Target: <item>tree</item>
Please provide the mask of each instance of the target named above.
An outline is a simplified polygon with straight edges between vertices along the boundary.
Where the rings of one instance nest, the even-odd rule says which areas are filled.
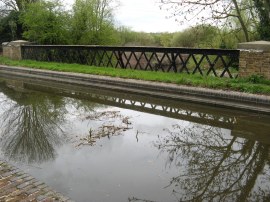
[[[182,32],[175,33],[171,41],[172,45],[172,46],[189,47],[201,47],[216,48],[220,47],[220,38],[218,33],[219,29],[213,26],[209,25],[197,25],[199,26],[192,27],[187,29]]]
[[[193,20],[200,24],[205,23],[213,24],[214,21],[218,25],[229,26],[234,29],[234,25],[232,23],[232,19],[236,19],[236,20],[240,25],[246,41],[250,40],[251,27],[247,26],[247,22],[254,18],[253,12],[250,11],[254,8],[253,3],[249,0],[229,0],[231,1],[223,0],[160,0],[161,6],[166,8],[171,11],[173,17],[178,17],[183,18],[178,21],[182,22]]]
[[[258,26],[258,34],[259,32],[260,39],[265,40],[270,40],[270,1],[268,0],[253,0],[257,11],[258,11],[259,18],[260,20]]]
[[[0,43],[7,41],[9,41],[19,39],[22,37],[22,33],[23,31],[21,22],[19,22],[19,17],[21,13],[25,8],[28,5],[39,0],[0,0]]]
[[[165,47],[173,46],[175,45],[171,43],[172,39],[172,38],[174,34],[170,33],[161,33],[160,36],[160,44]]]
[[[28,163],[39,163],[54,159],[56,155],[55,148],[56,146],[61,145],[66,136],[63,131],[61,125],[66,122],[64,118],[66,112],[65,103],[63,98],[59,96],[50,97],[48,94],[31,91],[17,91],[12,88],[0,85],[0,92],[4,92],[4,99],[0,100],[1,107],[0,118],[1,116],[0,125],[1,125],[0,138],[1,151],[8,159]]]
[[[113,0],[76,0],[73,7],[72,26],[71,31],[72,33],[73,43],[78,44],[96,44],[103,45],[114,44],[116,41],[116,32],[114,28],[113,10],[112,6]]]
[[[40,1],[38,0],[0,0],[0,11],[2,15],[6,15],[10,13],[12,11],[20,11],[24,10],[27,6],[28,5],[35,2]]]
[[[38,2],[28,5],[26,10],[22,13],[21,17],[21,21],[23,25],[24,31],[22,36],[29,40],[36,42],[40,44],[66,44],[69,42],[67,22],[69,16],[61,9],[61,5],[57,2],[49,2],[41,1],[43,2]]]
[[[173,188],[173,195],[180,201],[265,201],[269,197],[270,191],[264,181],[269,178],[268,174],[270,170],[268,164],[270,156],[269,153],[270,149],[269,145],[256,141],[240,138],[235,134],[231,136],[223,129],[205,125],[197,124],[192,124],[185,126],[180,125],[174,125],[171,129],[163,130],[168,132],[167,136],[163,136],[156,144],[157,148],[168,154],[168,168],[172,165],[179,168],[179,175],[172,178],[168,186]]]
[[[3,44],[1,43],[11,41],[13,40],[20,39],[22,36],[22,25],[19,21],[19,12],[15,11],[11,11],[8,15],[0,19],[0,44]]]

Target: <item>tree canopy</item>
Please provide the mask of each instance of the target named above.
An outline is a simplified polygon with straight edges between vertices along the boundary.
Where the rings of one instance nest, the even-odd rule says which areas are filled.
[[[192,0],[160,0],[161,8],[168,9],[177,20],[182,23],[188,21],[193,21],[199,24],[208,23],[215,24],[220,27],[228,27],[232,30],[238,30],[238,26],[242,32],[244,36],[245,41],[250,41],[251,37],[254,32],[258,31],[261,38],[262,38],[261,33],[265,33],[268,28],[264,28],[269,26],[269,0]]]
[[[20,22],[19,21],[19,13],[15,11],[13,11],[7,16],[3,17],[0,21],[0,43],[7,41],[14,40],[18,39],[22,37],[22,26]]]
[[[37,2],[40,0],[0,0],[0,10],[2,15],[6,15],[10,13],[12,11],[20,11],[24,10],[27,6],[28,5],[35,2]]]
[[[48,2],[43,1],[39,2],[36,2],[28,5],[25,11],[21,15],[21,21],[23,25],[24,29],[23,37],[27,39],[41,44],[64,44],[68,43],[69,39],[66,26],[67,14],[61,9],[61,5],[56,2]]]
[[[260,36],[260,38],[264,40],[269,40],[270,42],[270,1],[268,0],[254,0],[254,4],[258,12],[259,20],[258,28],[258,32]]]
[[[102,45],[107,44],[113,44],[116,39],[114,34],[115,30],[114,27],[113,10],[112,6],[113,0],[76,0],[73,9],[71,30],[71,34],[73,43],[78,44],[98,44]]]
[[[124,26],[118,27],[114,19],[115,8],[117,4],[117,0],[75,0],[75,1],[70,11],[58,0],[0,0],[0,42],[9,41],[19,39],[24,39],[41,44],[78,44],[101,45],[128,45],[151,46],[183,46],[181,47],[235,48],[237,43],[245,41],[256,40],[270,40],[270,4],[269,0],[159,0],[162,9],[167,9],[171,16],[181,23],[190,25],[187,29],[174,33],[152,33],[136,32]]]

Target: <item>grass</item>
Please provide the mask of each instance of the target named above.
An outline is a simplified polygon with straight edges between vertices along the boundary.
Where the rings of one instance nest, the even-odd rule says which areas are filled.
[[[99,67],[89,66],[77,64],[67,64],[51,62],[42,62],[29,60],[25,60],[19,61],[13,60],[0,56],[0,64],[12,66],[19,66],[56,71],[67,72],[83,73],[88,74],[109,76],[113,77],[128,78],[142,80],[162,82],[169,83],[173,83],[183,85],[204,87],[216,89],[229,90],[251,93],[258,94],[263,94],[270,95],[270,80],[264,79],[262,76],[254,75],[248,78],[228,79],[230,78],[220,78],[209,76],[205,76],[184,74],[180,74],[159,72],[141,71],[138,70],[120,69],[104,67]]]

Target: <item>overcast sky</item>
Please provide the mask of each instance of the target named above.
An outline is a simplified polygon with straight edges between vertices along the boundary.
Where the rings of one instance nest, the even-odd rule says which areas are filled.
[[[130,28],[135,31],[154,32],[170,32],[181,31],[184,27],[179,24],[180,23],[175,22],[175,19],[167,19],[170,14],[167,10],[161,10],[157,1],[159,0],[117,0],[120,2],[120,6],[118,8],[115,12],[115,19],[118,26],[122,25]],[[71,4],[76,0],[64,0],[67,4]]]
[[[129,27],[134,31],[157,32],[168,32],[181,31],[183,28],[183,26],[180,26],[179,23],[175,22],[175,19],[167,19],[170,14],[168,11],[160,9],[157,0],[120,0],[120,6],[115,14],[117,22],[121,24]]]

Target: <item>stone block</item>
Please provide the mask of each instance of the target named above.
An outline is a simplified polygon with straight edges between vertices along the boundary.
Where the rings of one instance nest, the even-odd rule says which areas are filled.
[[[266,52],[270,51],[270,41],[256,41],[252,42],[240,43],[238,45],[238,49],[247,50],[255,50],[264,51]]]
[[[22,40],[18,40],[16,41],[6,42],[2,43],[3,51],[3,56],[7,57],[11,59],[17,60],[21,60],[22,58],[21,46],[26,44],[30,44],[30,42]]]

